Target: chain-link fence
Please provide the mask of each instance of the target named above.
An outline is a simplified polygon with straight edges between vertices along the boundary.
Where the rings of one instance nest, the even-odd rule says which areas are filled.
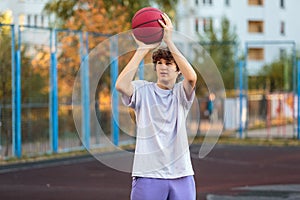
[[[67,151],[71,151],[75,149],[94,148],[105,146],[104,137],[109,138],[113,144],[125,144],[129,142],[134,142],[135,130],[134,122],[136,117],[127,108],[120,106],[116,117],[112,110],[116,103],[121,105],[120,101],[114,102],[111,68],[117,66],[114,77],[132,55],[132,51],[123,53],[118,57],[119,63],[112,56],[113,52],[117,55],[126,47],[132,45],[127,38],[121,40],[119,52],[114,52],[109,35],[68,30],[63,30],[25,26],[18,27],[0,24],[0,63],[0,154],[1,158],[24,155],[28,156],[33,155]],[[187,47],[192,57],[192,64],[206,67],[209,62],[202,60],[208,53],[215,63],[224,81],[227,97],[223,99],[215,99],[213,92],[208,90],[206,83],[210,81],[209,73],[204,77],[200,74],[197,90],[200,124],[196,124],[200,134],[210,128],[210,121],[224,121],[224,128],[236,131],[240,129],[267,128],[272,126],[289,125],[296,126],[297,112],[297,104],[295,78],[296,71],[295,57],[290,61],[283,62],[281,66],[291,66],[286,69],[282,68],[281,78],[286,81],[282,86],[283,90],[267,90],[267,87],[279,87],[271,81],[260,81],[264,78],[263,74],[255,76],[240,72],[242,65],[238,65],[237,44],[230,42],[219,44],[202,44],[200,51],[196,51],[192,45]],[[82,119],[91,115],[90,110],[95,110],[96,120],[92,119],[88,121],[81,120],[79,127],[74,120],[74,106],[81,106],[80,113]],[[92,61],[103,73],[100,77],[96,77],[94,71],[87,71]],[[85,83],[96,86],[86,99]],[[114,122],[117,118],[117,125],[126,125],[126,130],[121,129],[115,130]],[[77,88],[80,101],[74,103],[74,92]],[[75,83],[78,78],[81,80],[78,89]],[[96,50],[99,43],[105,46],[101,49]],[[93,58],[89,57],[89,53],[94,49]],[[107,62],[107,66],[102,66],[102,61]],[[203,53],[205,49],[207,53]]]

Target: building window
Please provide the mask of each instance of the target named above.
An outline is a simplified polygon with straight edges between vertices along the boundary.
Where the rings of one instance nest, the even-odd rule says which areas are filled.
[[[212,5],[213,3],[213,1],[211,0],[203,0],[203,5]]]
[[[199,30],[199,21],[197,17],[195,20],[195,30],[198,34]]]
[[[45,16],[41,15],[41,26],[44,27],[44,17]]]
[[[195,5],[198,6],[199,2],[199,0],[195,0]]]
[[[27,15],[27,25],[29,25],[30,27],[31,23],[31,15]]]
[[[34,26],[37,26],[38,24],[38,15],[34,15]]]
[[[283,10],[285,7],[285,1],[284,0],[280,0],[280,6]]]
[[[252,5],[261,6],[264,4],[264,0],[248,0],[248,5]]]
[[[226,6],[230,6],[230,0],[225,0],[225,4]]]
[[[281,21],[280,26],[280,33],[281,35],[285,35],[285,22]]]
[[[260,61],[264,60],[264,49],[262,48],[249,48],[248,51],[248,60],[256,61]]]
[[[203,18],[203,31],[205,32],[209,31],[212,24],[212,18]]]
[[[248,32],[251,33],[263,33],[264,31],[264,22],[262,21],[248,21]]]

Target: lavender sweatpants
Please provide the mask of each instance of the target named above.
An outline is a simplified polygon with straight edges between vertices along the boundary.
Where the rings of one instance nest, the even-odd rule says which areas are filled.
[[[195,200],[196,198],[195,182],[193,176],[187,176],[182,178],[172,179],[160,179],[152,178],[134,177],[132,182],[131,200]]]

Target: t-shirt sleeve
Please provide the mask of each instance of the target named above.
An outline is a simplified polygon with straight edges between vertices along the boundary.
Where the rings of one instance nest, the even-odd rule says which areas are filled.
[[[132,81],[131,83],[133,87],[133,91],[134,89],[132,96],[130,97],[124,94],[122,94],[121,98],[124,105],[132,108],[135,109],[136,107],[140,102],[141,97],[140,96],[140,92],[139,88],[141,88],[145,83],[145,81],[137,80],[136,81]]]
[[[190,109],[193,103],[195,96],[195,90],[193,90],[193,91],[190,98],[188,99],[184,89],[183,82],[178,83],[179,85],[179,89],[180,93],[181,101],[183,105],[186,109]]]

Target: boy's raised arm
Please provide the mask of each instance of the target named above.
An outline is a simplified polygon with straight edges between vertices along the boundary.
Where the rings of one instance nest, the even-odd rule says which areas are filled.
[[[134,55],[120,74],[116,82],[116,89],[123,94],[129,97],[131,97],[133,93],[133,89],[134,89],[131,83],[134,78],[135,75],[140,63],[150,50],[154,49],[155,48],[159,45],[159,43],[151,44],[152,45],[147,45],[141,42],[134,38],[136,42],[138,45],[138,47]]]

